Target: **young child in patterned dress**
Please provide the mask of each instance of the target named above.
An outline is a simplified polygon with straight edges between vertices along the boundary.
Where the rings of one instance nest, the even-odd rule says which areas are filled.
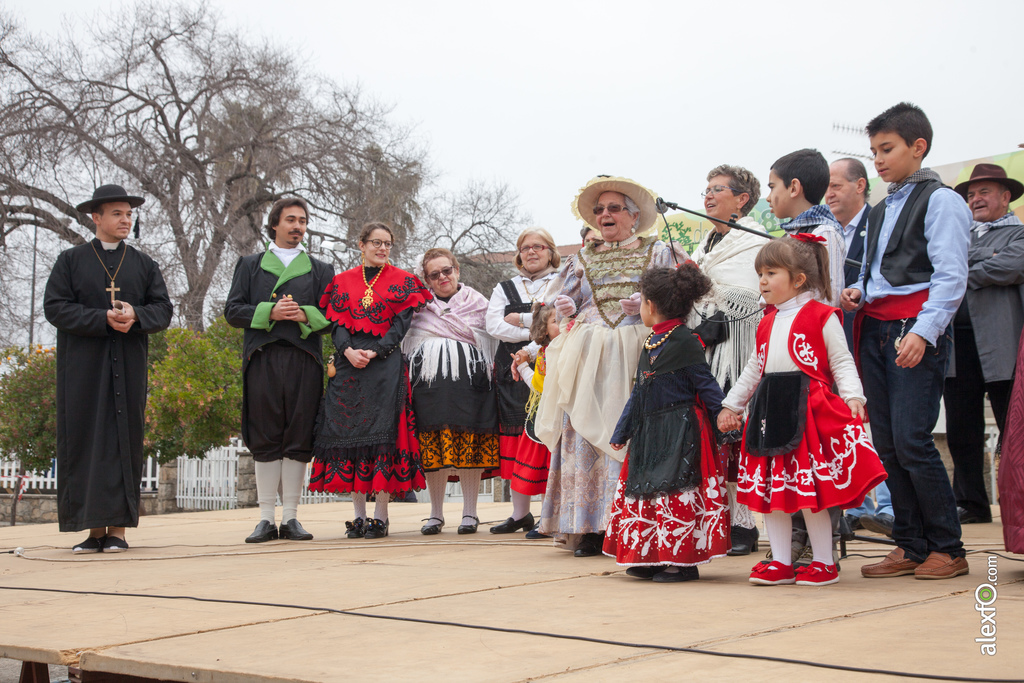
[[[629,442],[629,449],[619,477],[602,551],[627,568],[627,575],[660,583],[698,580],[698,565],[726,555],[730,547],[730,518],[725,486],[725,464],[716,444],[712,423],[724,396],[707,363],[702,342],[683,324],[697,300],[710,293],[712,283],[691,260],[676,268],[651,268],[640,277],[641,313],[644,325],[654,328],[641,353],[635,384],[611,439],[611,447],[619,451]]]
[[[526,407],[526,419],[521,445],[512,464],[510,482],[512,490],[526,496],[543,495],[546,489],[551,453],[537,438],[534,428],[534,423],[546,373],[546,348],[560,333],[553,307],[537,301],[532,308],[532,321],[530,329],[531,343],[513,355],[513,373],[530,388],[530,394]],[[539,519],[526,534],[527,539],[533,540],[551,538],[538,532]],[[531,353],[536,350],[535,366],[530,367]]]
[[[828,507],[855,508],[886,474],[862,424],[865,415],[863,389],[843,331],[841,311],[812,299],[814,291],[830,292],[828,258],[823,238],[809,233],[770,241],[754,260],[764,301],[769,305],[756,333],[755,350],[741,376],[724,401],[717,422],[721,431],[741,428],[740,414],[749,409],[739,468],[737,499],[765,516],[773,562],[754,565],[749,581],[761,585],[826,585],[838,582],[838,571],[832,557],[832,530]],[[812,564],[793,570],[790,548],[792,527],[790,514],[802,509],[813,554]]]

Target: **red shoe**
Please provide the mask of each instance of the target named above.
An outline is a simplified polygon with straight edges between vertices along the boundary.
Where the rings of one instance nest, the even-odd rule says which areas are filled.
[[[812,562],[808,567],[801,567],[796,570],[796,585],[820,586],[833,584],[839,582],[839,577],[837,568],[835,564],[830,565],[826,565],[820,562]]]
[[[793,567],[790,565],[786,565],[778,561],[773,561],[768,564],[760,563],[754,566],[750,575],[749,580],[751,583],[761,585],[781,585],[794,584],[796,581]]]

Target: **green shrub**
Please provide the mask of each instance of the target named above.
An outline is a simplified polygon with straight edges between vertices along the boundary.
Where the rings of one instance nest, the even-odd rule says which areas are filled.
[[[150,370],[147,412],[146,447],[148,454],[157,455],[161,463],[168,462],[180,456],[203,457],[209,449],[225,445],[231,437],[240,434],[242,390],[241,373],[241,331],[229,327],[223,319],[218,319],[202,333],[184,329],[169,329],[164,335],[166,349]]]
[[[5,370],[0,376],[0,458],[17,458],[25,470],[43,472],[49,470],[56,453],[56,354],[53,348],[45,348],[40,345],[27,352],[19,348],[10,348],[4,351],[3,365]]]

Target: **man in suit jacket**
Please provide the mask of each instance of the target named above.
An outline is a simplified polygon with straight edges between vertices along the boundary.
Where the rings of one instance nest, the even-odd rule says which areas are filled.
[[[830,181],[825,197],[825,201],[843,228],[847,251],[847,258],[858,261],[862,260],[868,215],[872,207],[866,203],[868,188],[867,173],[864,164],[855,158],[843,158],[832,163],[830,167]],[[860,268],[846,264],[845,271],[845,286],[849,287],[858,280]],[[848,343],[852,349],[852,326],[854,314],[844,313],[844,324]]]
[[[868,182],[866,168],[862,162],[854,158],[841,158],[830,165],[830,182],[824,199],[843,228],[847,247],[847,258],[858,261],[863,259],[867,221],[871,206],[867,204]],[[891,536],[893,516],[888,490],[884,482],[875,489],[876,504],[867,497],[860,507],[847,511],[846,516],[853,530],[862,527]],[[853,348],[853,327],[854,313],[844,312],[844,327],[849,347]],[[846,265],[845,270],[845,284],[848,288],[859,279],[860,267]]]

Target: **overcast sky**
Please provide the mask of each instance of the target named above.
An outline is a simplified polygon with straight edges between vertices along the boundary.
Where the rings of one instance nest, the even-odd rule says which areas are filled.
[[[765,183],[773,160],[802,146],[819,148],[830,161],[848,152],[867,154],[867,138],[833,131],[833,123],[861,127],[873,116],[903,99],[921,105],[932,121],[936,136],[927,162],[936,165],[1015,150],[1024,140],[1024,96],[1018,73],[1024,1],[1014,0],[979,2],[808,2],[680,1],[494,2],[210,0],[228,23],[302,51],[310,66],[344,83],[359,83],[367,94],[394,106],[393,120],[414,127],[416,138],[427,147],[441,186],[457,188],[472,179],[506,182],[518,192],[534,223],[551,229],[561,244],[576,240],[579,226],[568,208],[577,191],[592,176],[602,173],[632,177],[667,199],[699,210],[707,171],[721,162],[747,166]],[[115,3],[45,0],[6,5],[33,33],[54,30],[56,16],[71,20]]]

